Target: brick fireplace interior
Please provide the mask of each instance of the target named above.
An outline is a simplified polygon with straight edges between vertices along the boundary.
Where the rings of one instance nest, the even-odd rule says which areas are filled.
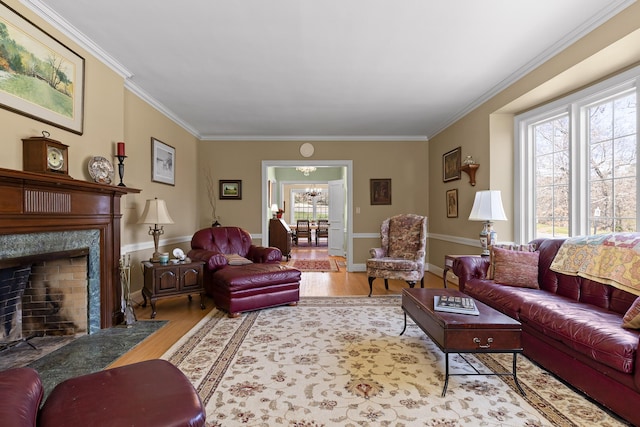
[[[3,326],[0,335],[0,344],[4,345],[38,336],[57,336],[85,334],[89,332],[89,305],[93,302],[88,298],[89,274],[88,256],[89,248],[77,250],[44,254],[5,261],[5,265],[11,263],[17,265],[0,269],[0,320]]]

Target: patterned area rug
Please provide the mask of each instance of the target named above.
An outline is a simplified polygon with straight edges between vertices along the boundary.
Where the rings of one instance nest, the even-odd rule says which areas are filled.
[[[336,261],[332,259],[292,259],[286,264],[301,271],[306,272],[338,272],[339,268]]]
[[[410,319],[407,331],[402,337],[403,316],[399,297],[344,297],[340,298],[306,297],[295,307],[279,307],[246,314],[233,319],[215,309],[162,357],[182,369],[197,389],[206,407],[208,426],[399,426],[618,426],[625,425],[530,362],[524,356],[518,356],[518,378],[526,393],[526,398],[518,393],[511,377],[489,376],[455,376],[450,378],[446,397],[441,397],[444,378],[444,355]],[[480,372],[502,372],[511,370],[512,355],[465,356]],[[450,355],[451,373],[474,372],[459,355]]]

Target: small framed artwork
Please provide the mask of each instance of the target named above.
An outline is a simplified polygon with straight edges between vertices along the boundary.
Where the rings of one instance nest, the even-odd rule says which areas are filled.
[[[151,137],[152,153],[152,181],[171,185],[175,185],[175,148],[162,142],[158,139]]]
[[[242,198],[242,180],[219,180],[219,194],[220,199],[241,200]]]
[[[391,205],[391,179],[370,179],[370,205]]]
[[[443,182],[449,182],[447,181],[457,180],[461,178],[461,147],[457,147],[443,155]]]
[[[456,189],[446,190],[446,200],[447,218],[458,218],[458,190]]]

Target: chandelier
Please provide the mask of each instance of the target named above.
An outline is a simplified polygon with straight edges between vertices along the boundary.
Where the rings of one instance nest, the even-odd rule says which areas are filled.
[[[314,197],[319,196],[321,193],[321,189],[317,188],[306,188],[305,191],[305,195],[306,195],[313,198]]]
[[[302,167],[296,167],[296,170],[303,173],[304,176],[310,176],[308,175],[312,172],[314,172],[318,169],[316,167],[310,166],[304,166]]]

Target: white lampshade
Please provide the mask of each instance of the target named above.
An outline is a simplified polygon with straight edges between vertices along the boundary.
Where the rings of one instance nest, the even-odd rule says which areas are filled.
[[[484,191],[480,191],[476,192],[474,203],[471,212],[469,216],[469,220],[474,221],[484,221],[507,220],[503,207],[501,196],[501,192],[496,190],[488,190]]]
[[[277,204],[272,204],[271,209],[272,212],[278,212],[279,210],[279,208]]]
[[[154,198],[156,199],[147,199],[145,207],[143,213],[138,222],[138,224],[173,224],[174,222],[170,216],[167,209],[165,201],[160,199]]]

